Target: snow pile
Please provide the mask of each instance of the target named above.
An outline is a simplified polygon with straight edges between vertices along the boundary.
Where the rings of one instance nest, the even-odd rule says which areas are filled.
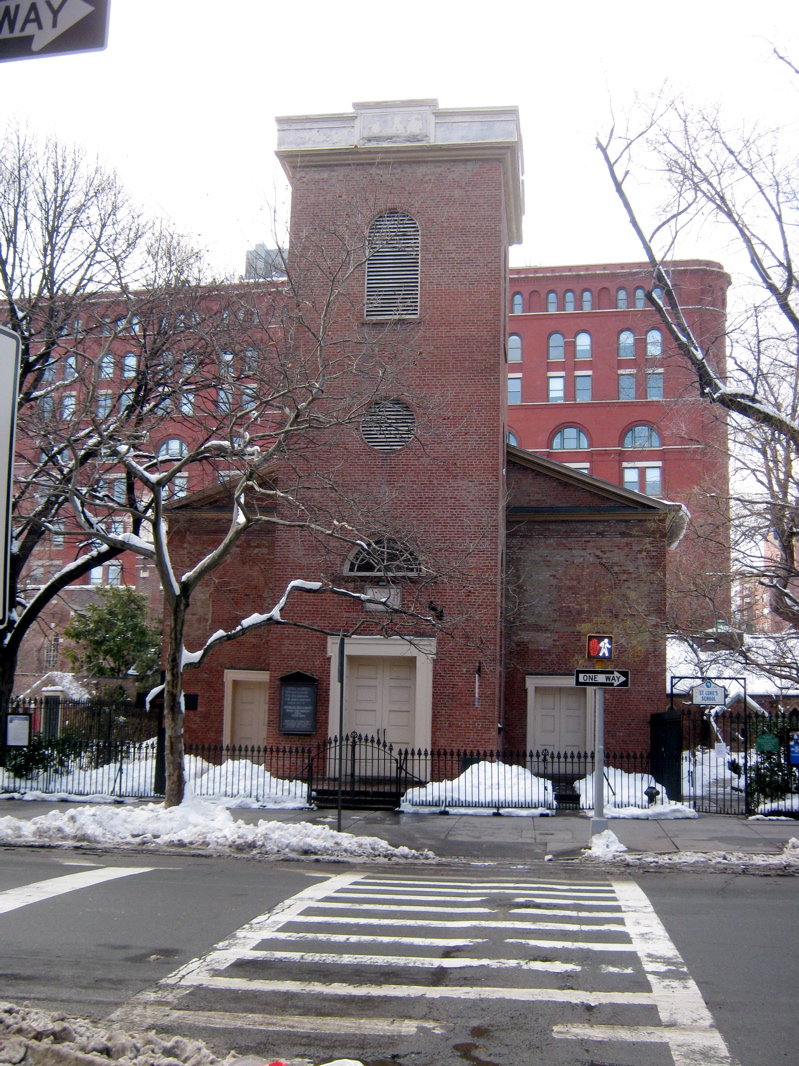
[[[697,812],[683,803],[669,801],[664,787],[657,784],[651,775],[636,773],[627,773],[619,769],[608,767],[605,772],[605,806],[604,817],[609,818],[638,819],[673,819],[698,818]],[[593,813],[595,775],[593,773],[575,783],[575,788],[580,793],[580,808]],[[655,803],[650,804],[645,791],[651,788],[657,789],[658,793]]]
[[[447,810],[454,814],[469,814],[492,813],[497,810],[504,814],[524,813],[538,815],[551,814],[555,805],[551,782],[533,774],[524,767],[496,762],[483,761],[474,764],[454,780],[434,782],[407,791],[398,808],[405,812]]]
[[[167,809],[161,804],[147,804],[139,807],[119,806],[83,806],[62,812],[56,811],[27,820],[10,817],[0,817],[0,845],[134,847],[156,849],[175,848],[212,851],[216,854],[246,853],[269,858],[321,857],[342,860],[431,858],[433,853],[392,846],[382,839],[335,832],[327,827],[307,823],[287,824],[263,821],[252,826],[234,819],[226,808],[197,799],[189,799],[179,806]]]
[[[584,849],[584,856],[604,860],[612,858],[619,854],[627,851],[626,847],[621,843],[613,832],[609,829],[591,836],[589,849]]]
[[[309,807],[307,800],[308,787],[304,782],[277,778],[263,767],[246,759],[227,760],[220,765],[210,763],[197,756],[185,756],[184,764],[187,788],[193,795],[223,803],[228,807],[264,807],[282,809],[300,809]]]
[[[778,855],[720,851],[706,852],[646,853],[623,854],[609,850],[605,852],[593,851],[593,842],[598,837],[592,837],[592,848],[583,851],[584,857],[631,867],[662,868],[701,867],[725,871],[730,870],[741,873],[755,871],[799,874],[799,839],[791,838]]]
[[[103,1028],[81,1019],[70,1019],[62,1013],[51,1013],[27,1006],[20,1007],[7,1003],[0,1003],[0,1064],[44,1064],[50,1062],[104,1066],[123,1059],[125,1066],[211,1066],[222,1061],[200,1041],[174,1036],[158,1036],[151,1032],[143,1034],[129,1033],[116,1028]]]

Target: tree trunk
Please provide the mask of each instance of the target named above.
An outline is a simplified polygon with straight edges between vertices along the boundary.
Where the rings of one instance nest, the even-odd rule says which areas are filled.
[[[179,805],[184,797],[185,782],[184,775],[184,754],[182,684],[182,653],[186,611],[189,604],[179,595],[172,606],[169,630],[169,637],[165,667],[164,709],[166,777],[165,804],[167,808]]]

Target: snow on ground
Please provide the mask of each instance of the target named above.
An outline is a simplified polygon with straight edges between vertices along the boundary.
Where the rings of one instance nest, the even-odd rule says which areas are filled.
[[[612,858],[619,854],[627,851],[626,846],[621,843],[613,832],[609,829],[591,836],[589,849],[584,849],[585,856],[591,858],[595,858],[604,860]]]
[[[597,834],[591,838],[591,847],[582,851],[585,858],[631,867],[648,868],[700,867],[741,872],[757,869],[766,872],[782,872],[799,874],[799,838],[791,838],[779,854],[758,854],[728,851],[693,852],[685,851],[665,854],[657,853],[631,853],[621,845],[624,852],[612,847],[612,841],[604,842],[599,838],[605,838],[607,833],[619,844],[614,834],[608,830],[601,834]]]
[[[251,1064],[257,1060],[249,1055],[241,1059],[232,1052],[224,1059],[219,1058],[201,1041],[184,1037],[125,1031],[116,1027],[98,1026],[87,1020],[70,1018],[61,1012],[48,1012],[40,1009],[0,1002],[0,1065],[35,1063],[41,1066],[108,1066],[112,1063],[119,1066],[213,1066],[223,1063],[232,1066],[238,1062]],[[268,1066],[313,1066],[309,1059],[293,1059],[271,1060]],[[351,1059],[337,1059],[322,1066],[362,1066],[361,1062]]]
[[[321,858],[341,860],[433,858],[431,852],[391,846],[383,839],[335,832],[327,827],[303,822],[294,824],[262,821],[252,826],[235,819],[226,808],[191,797],[178,807],[166,809],[163,804],[152,803],[140,806],[81,806],[65,811],[54,811],[28,820],[0,816],[0,845],[137,847],[142,848],[207,850],[217,854],[246,853],[267,858]]]
[[[669,800],[664,787],[658,784],[650,774],[628,773],[616,768],[608,767],[605,772],[605,817],[617,819],[672,819],[698,818],[697,812],[685,804]],[[595,777],[593,773],[574,783],[580,795],[580,807],[593,817]],[[655,803],[650,805],[646,792],[647,788],[655,788],[658,792]]]
[[[523,767],[496,762],[482,761],[471,766],[457,778],[411,789],[405,793],[399,807],[400,811],[436,813],[446,809],[453,814],[492,814],[498,809],[504,814],[531,815],[548,815],[553,813],[555,805],[551,781],[534,775]]]

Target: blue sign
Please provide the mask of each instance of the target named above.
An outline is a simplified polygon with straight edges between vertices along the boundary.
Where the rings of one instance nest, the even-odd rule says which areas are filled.
[[[799,732],[793,732],[789,734],[789,760],[791,765],[799,766]]]

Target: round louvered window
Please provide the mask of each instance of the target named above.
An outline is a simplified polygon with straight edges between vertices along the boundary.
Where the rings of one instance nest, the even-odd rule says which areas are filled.
[[[381,400],[371,405],[362,418],[361,429],[363,437],[367,444],[381,452],[392,452],[400,449],[410,442],[414,435],[416,422],[414,413],[408,405],[398,400]]]

